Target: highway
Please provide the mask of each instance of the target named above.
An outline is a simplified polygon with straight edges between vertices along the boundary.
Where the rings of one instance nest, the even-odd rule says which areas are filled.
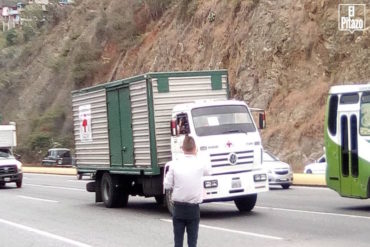
[[[166,209],[158,207],[153,198],[130,197],[128,208],[106,209],[102,203],[94,204],[94,194],[85,191],[85,185],[89,180],[78,180],[73,176],[30,174],[24,174],[23,188],[17,189],[14,183],[0,189],[0,203],[1,207],[0,222],[0,246],[24,247],[43,246],[113,246],[158,247],[173,246],[172,223]],[[232,202],[203,204],[201,208],[201,219],[198,246],[234,246],[345,246],[369,246],[370,218],[370,201],[342,198],[337,193],[326,188],[292,186],[290,190],[284,190],[279,187],[273,188],[268,192],[259,195],[256,207],[249,214],[240,214]]]

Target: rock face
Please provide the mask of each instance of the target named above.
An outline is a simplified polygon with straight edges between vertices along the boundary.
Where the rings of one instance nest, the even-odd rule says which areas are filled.
[[[84,2],[71,10],[66,21],[58,24],[43,42],[45,46],[35,57],[44,63],[50,54],[56,57],[65,52],[66,43],[79,40],[98,45],[102,50],[97,61],[101,64],[99,72],[95,72],[88,83],[72,84],[70,76],[55,75],[46,66],[29,64],[25,65],[32,79],[27,83],[21,81],[14,92],[23,101],[9,99],[4,107],[11,112],[10,117],[27,116],[33,110],[36,115],[47,111],[49,106],[65,104],[66,120],[62,131],[71,131],[70,101],[66,100],[71,89],[152,71],[228,69],[232,92],[235,98],[246,101],[250,106],[267,109],[267,129],[262,130],[263,142],[265,147],[292,165],[296,171],[303,171],[303,164],[311,158],[315,158],[323,152],[323,122],[327,94],[331,85],[337,84],[370,81],[369,51],[370,37],[369,28],[362,32],[338,32],[338,2],[326,0],[312,1],[273,1],[263,0],[233,1],[174,1],[166,6],[162,12],[153,12],[149,4],[138,5],[132,4],[128,7],[135,8],[130,17],[136,29],[129,35],[135,34],[135,42],[128,42],[125,37],[114,38],[114,34],[101,33],[98,25],[103,25],[104,16],[113,16],[120,1],[114,0],[100,2],[94,1]],[[67,57],[73,57],[77,50],[76,46],[72,46]],[[25,102],[27,106],[16,114],[16,107]],[[24,127],[24,134],[29,133],[32,129]],[[68,62],[65,66],[67,71],[72,69]],[[46,94],[54,96],[34,98]],[[0,93],[0,97],[5,97],[5,93]],[[79,37],[73,39],[77,32]],[[120,48],[124,44],[125,49]]]

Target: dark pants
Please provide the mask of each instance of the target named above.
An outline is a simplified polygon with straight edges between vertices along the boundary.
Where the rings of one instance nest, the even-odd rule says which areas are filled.
[[[182,203],[174,202],[173,222],[175,247],[183,247],[183,242],[185,229],[186,227],[188,247],[196,247],[197,245],[198,232],[199,228],[200,215],[199,204],[194,204]]]

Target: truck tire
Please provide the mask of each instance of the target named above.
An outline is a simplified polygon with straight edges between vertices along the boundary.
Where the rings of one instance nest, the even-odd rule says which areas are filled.
[[[165,199],[165,195],[158,195],[156,196],[155,197],[156,203],[160,206],[164,206]]]
[[[16,180],[16,184],[17,188],[21,188],[22,186],[22,179],[17,181]]]
[[[283,184],[281,185],[283,189],[289,189],[290,188],[290,184]]]
[[[252,195],[247,195],[243,197],[235,199],[234,201],[236,206],[240,212],[250,212],[254,207],[256,203],[257,199],[257,194],[250,194]]]
[[[104,173],[102,177],[101,184],[101,191],[102,199],[104,203],[107,208],[113,208],[118,207],[120,203],[120,199],[118,185],[109,173]]]
[[[173,215],[174,205],[173,206],[172,195],[172,190],[166,190],[165,195],[165,204],[171,216]]]

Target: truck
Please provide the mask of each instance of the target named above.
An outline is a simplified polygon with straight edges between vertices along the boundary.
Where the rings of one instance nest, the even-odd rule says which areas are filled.
[[[249,108],[244,102],[230,99],[227,69],[215,71],[155,72],[77,90],[72,92],[72,101],[77,173],[93,173],[95,179],[86,186],[87,191],[95,193],[95,201],[104,203],[106,207],[126,207],[130,195],[135,196],[154,197],[158,204],[163,204],[172,210],[171,191],[163,191],[163,181],[166,171],[166,163],[182,156],[181,145],[186,134],[192,136],[196,143],[198,153],[211,167],[211,175],[203,177],[203,202],[233,201],[240,212],[251,211],[255,205],[258,193],[268,191],[269,187],[266,171],[262,167],[262,156],[263,150],[260,134]],[[259,119],[260,126],[265,126],[263,115]]]
[[[7,125],[0,125],[0,187],[4,187],[6,183],[15,183],[18,189],[22,187],[23,174],[22,171],[22,164],[17,158],[19,159],[19,156],[15,157],[13,153],[13,148],[17,146],[16,137],[16,125],[13,121]]]

